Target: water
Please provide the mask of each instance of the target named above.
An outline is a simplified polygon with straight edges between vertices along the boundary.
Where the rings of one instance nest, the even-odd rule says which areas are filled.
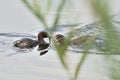
[[[23,79],[21,80],[28,79],[26,80],[30,79],[32,80],[35,79],[39,80],[38,79],[42,80],[46,79],[46,80],[50,79],[55,80],[58,78],[60,78],[64,76],[60,75],[58,75],[64,73],[64,69],[63,72],[61,71],[62,69],[56,56],[53,56],[56,54],[52,54],[52,52],[55,53],[54,51],[50,51],[49,50],[48,55],[42,57],[38,55],[40,54],[39,50],[38,52],[36,48],[32,50],[21,50],[17,48],[14,47],[13,44],[14,41],[21,38],[27,38],[25,37],[29,38],[36,39],[36,35],[29,34],[25,33],[24,34],[22,33],[0,33],[0,66],[1,64],[0,69],[0,75],[1,73],[0,79],[4,80],[11,79],[9,80],[18,79],[20,80]],[[54,59],[50,61],[49,60],[50,58]],[[58,73],[59,74],[54,73],[55,70],[55,72],[57,71]],[[59,70],[57,69],[61,68],[61,70]]]
[[[9,79],[10,80],[16,79],[19,80],[31,80],[35,79],[44,80],[66,80],[70,79],[68,78],[66,73],[63,68],[60,64],[60,62],[58,58],[55,50],[51,48],[45,55],[41,56],[39,55],[40,53],[41,52],[37,51],[37,47],[31,50],[22,50],[17,48],[13,46],[13,42],[21,38],[28,38],[37,39],[36,34],[37,33],[44,29],[35,29],[28,33],[0,33],[0,71],[0,75],[1,73],[0,79],[5,80]],[[99,80],[109,80],[107,76],[106,78],[106,73],[103,74],[103,72],[105,68],[105,63],[103,62],[104,58],[104,56],[102,55],[89,54],[83,66],[81,71],[81,75],[80,79],[83,80],[94,80],[92,79]],[[75,65],[79,59],[82,55],[82,54],[78,51],[82,49],[78,48],[74,47],[75,48],[71,47],[73,48],[68,48],[67,54],[69,57],[69,62],[70,68],[72,73],[73,71],[74,73]],[[83,25],[83,24],[76,25],[76,29],[78,30],[82,29],[83,32],[78,31],[77,35],[81,33],[84,33],[81,35],[87,35],[93,32],[94,30],[96,33],[97,28],[95,29],[96,26],[95,25],[95,23],[91,24],[87,24]],[[55,33],[59,33],[62,31],[63,34],[66,34],[66,30],[68,30],[68,33],[71,27],[67,26],[64,28],[63,26],[65,25],[59,25],[59,27],[56,31]],[[114,21],[114,25],[115,24],[119,25],[120,23],[119,21]],[[100,36],[101,39],[104,36]],[[85,29],[85,33],[84,31]],[[7,75],[7,79],[6,77]],[[82,27],[83,26],[85,27]]]
[[[38,50],[37,52],[37,47],[32,50],[21,50],[13,46],[13,42],[18,39],[27,37],[29,38],[36,39],[36,35],[37,35],[39,31],[44,30],[42,29],[38,29],[40,28],[39,23],[39,21],[35,19],[31,13],[27,10],[19,0],[15,0],[9,1],[11,0],[5,1],[7,0],[1,0],[0,3],[0,11],[1,9],[0,18],[1,16],[0,21],[1,21],[0,26],[0,72],[0,80],[69,80],[68,76],[66,73],[59,60],[56,52],[54,49],[50,49],[47,54],[43,55],[44,56],[39,56],[40,52]],[[109,63],[105,63],[105,55],[88,54],[87,59],[86,59],[84,64],[82,68],[79,80],[110,80],[106,74],[107,74],[107,69],[106,64],[110,64]],[[89,17],[89,10],[85,8],[89,6],[85,6],[85,0],[78,0],[82,3],[77,3],[77,0],[75,0],[74,5],[75,11],[73,8],[68,10],[68,8],[67,7],[68,12],[62,17],[61,23],[79,23],[80,26],[76,26],[76,28],[83,26],[87,25],[86,24],[91,22],[91,14]],[[68,49],[67,53],[69,61],[69,66],[71,70],[71,72],[73,72],[76,64],[83,54],[79,53],[78,54],[78,49],[74,48],[70,48],[70,52]],[[116,2],[112,12],[116,13],[120,12],[119,9],[119,0],[112,0]],[[117,15],[113,24],[119,28],[119,18]],[[66,28],[62,27],[58,29],[56,33],[63,31],[64,34],[66,34]],[[77,14],[73,12],[81,13],[79,19],[74,21],[73,16],[74,18]],[[48,23],[51,23],[52,20],[54,15],[52,17],[51,14],[48,20]],[[113,57],[115,56],[120,57],[117,55],[112,55]],[[67,29],[70,28],[69,26]],[[67,12],[66,9],[65,12]],[[69,21],[66,20],[70,19],[69,20]]]

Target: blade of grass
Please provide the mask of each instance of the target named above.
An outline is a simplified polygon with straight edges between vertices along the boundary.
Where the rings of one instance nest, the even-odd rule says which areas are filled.
[[[66,61],[66,54],[65,54],[68,46],[68,42],[67,41],[59,45],[56,44],[58,43],[54,43],[56,50],[61,61],[65,69],[68,70],[68,67]]]
[[[108,74],[108,75],[110,78],[110,80],[120,80],[120,71],[119,73],[120,69],[120,66],[119,68],[120,64],[120,60],[119,60],[114,57],[111,57],[107,58],[109,63],[111,63],[106,67],[109,69]],[[108,67],[109,67],[110,68],[108,68]]]
[[[38,0],[33,0],[33,6],[34,10],[40,14],[41,13],[40,9],[40,5]]]
[[[48,0],[47,5],[46,14],[49,12],[52,6],[52,0]]]
[[[81,68],[83,64],[87,57],[88,52],[89,54],[89,49],[92,44],[93,44],[93,40],[94,41],[96,36],[92,36],[89,40],[89,43],[84,46],[84,51],[83,52],[82,59],[81,57],[76,67],[74,75],[74,80],[77,80],[78,78],[78,76],[80,73]]]
[[[118,34],[120,34],[114,29],[116,29],[115,26],[114,27],[112,23],[111,20],[112,22],[110,15],[110,11],[108,3],[108,0],[92,0],[92,4],[91,5],[93,6],[93,10],[96,15],[100,18],[100,22],[102,25],[102,26],[104,29],[106,33],[105,32],[106,40],[106,46],[105,47],[107,48],[102,51],[108,51],[115,54],[120,54],[120,42],[119,44],[120,40],[119,36],[120,37]]]
[[[73,30],[71,30],[68,34],[68,38],[62,43],[58,45],[57,42],[56,44],[54,40],[54,45],[58,54],[58,56],[64,68],[65,68],[69,75],[70,79],[71,80],[73,80],[73,78],[70,71],[67,61],[66,57],[67,58],[66,52],[70,43],[70,40],[72,36],[73,32]]]
[[[96,13],[97,15],[100,19],[100,21],[102,25],[103,29],[104,28],[106,32],[106,39],[107,37],[106,44],[106,49],[102,51],[108,51],[114,54],[120,54],[120,38],[119,34],[116,29],[116,27],[112,24],[112,20],[110,18],[110,12],[108,6],[108,0],[103,0],[106,2],[101,2],[101,3],[100,5],[100,0],[93,0],[93,4],[92,5],[94,8],[95,15]],[[107,63],[107,65],[109,61],[109,65],[107,67],[108,71],[109,69],[109,74],[110,80],[119,80],[120,78],[119,74],[120,75],[119,69],[120,71],[119,65],[120,67],[119,63],[120,65],[120,60],[116,60],[117,58],[113,56],[105,56],[106,61],[108,61]],[[95,8],[96,6],[97,8],[96,10]]]
[[[56,44],[58,43],[54,43],[54,45],[56,49],[58,56],[61,62],[61,63],[66,71],[67,71],[68,75],[69,76],[71,80],[73,80],[72,77],[69,67],[67,61],[67,57],[66,53],[67,49],[69,43],[66,41],[62,44],[58,45]]]
[[[23,2],[27,7],[39,19],[39,21],[41,21],[43,24],[45,28],[48,28],[47,24],[43,15],[40,12],[36,11],[36,9],[34,9],[32,5],[30,5],[30,3],[27,0],[22,0]],[[34,4],[36,6],[36,4]],[[37,7],[38,7],[38,6]],[[38,9],[38,8],[37,9]]]
[[[64,7],[65,3],[66,0],[61,0],[61,2],[58,7],[57,9],[57,13],[56,13],[54,21],[52,26],[53,26],[52,30],[54,31],[54,29],[55,31],[57,26],[55,26],[59,23],[60,17],[62,15],[60,15]]]

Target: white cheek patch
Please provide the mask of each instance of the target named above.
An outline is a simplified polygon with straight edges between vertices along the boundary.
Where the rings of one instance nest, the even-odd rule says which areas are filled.
[[[44,38],[44,40],[46,43],[50,43],[49,38]]]

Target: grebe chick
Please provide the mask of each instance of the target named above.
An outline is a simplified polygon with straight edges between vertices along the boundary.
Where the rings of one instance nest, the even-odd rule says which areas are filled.
[[[87,42],[89,40],[90,36],[83,36],[73,39],[67,41],[70,41],[69,45],[80,45]],[[65,35],[60,34],[56,34],[58,35],[55,35],[55,41],[59,44],[63,43],[66,39],[67,40],[64,36]]]

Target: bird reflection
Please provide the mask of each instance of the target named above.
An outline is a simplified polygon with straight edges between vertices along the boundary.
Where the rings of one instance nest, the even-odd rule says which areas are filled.
[[[48,43],[44,42],[44,43],[39,44],[38,49],[39,52],[40,50],[40,56],[46,54],[48,52],[50,45],[50,43]]]

